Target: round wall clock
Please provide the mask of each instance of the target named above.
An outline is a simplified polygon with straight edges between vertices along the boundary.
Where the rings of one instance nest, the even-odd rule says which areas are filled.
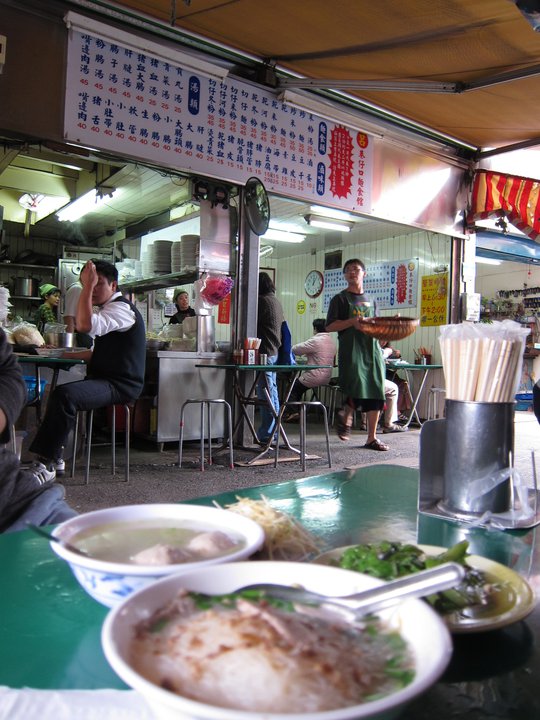
[[[315,298],[319,296],[322,292],[324,285],[324,278],[321,272],[315,270],[311,270],[307,275],[304,284],[306,294],[311,298]]]

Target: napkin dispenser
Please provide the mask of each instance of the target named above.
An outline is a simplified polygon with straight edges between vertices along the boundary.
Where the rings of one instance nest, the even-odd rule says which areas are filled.
[[[418,501],[419,512],[443,518],[505,528],[533,527],[537,523],[537,490],[521,487],[519,476],[512,466],[514,439],[514,403],[472,402],[451,400],[447,399],[445,405],[446,418],[424,422],[420,436],[420,477]]]

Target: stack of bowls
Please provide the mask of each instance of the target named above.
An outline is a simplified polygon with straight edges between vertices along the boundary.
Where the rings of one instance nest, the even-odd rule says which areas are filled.
[[[181,238],[181,262],[182,270],[186,268],[196,268],[198,263],[199,251],[199,245],[200,237],[197,235],[183,235]]]
[[[152,253],[151,260],[151,268],[154,275],[171,274],[171,253],[172,241],[164,240],[156,240],[150,247]]]
[[[171,273],[178,273],[182,271],[182,260],[181,251],[182,245],[181,241],[173,242],[171,249]]]

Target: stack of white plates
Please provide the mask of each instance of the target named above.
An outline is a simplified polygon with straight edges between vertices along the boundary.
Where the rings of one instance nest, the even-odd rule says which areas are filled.
[[[179,240],[175,242],[173,242],[171,250],[171,273],[178,273],[182,271],[181,248],[182,244]]]
[[[189,267],[196,267],[198,263],[199,251],[199,241],[200,239],[198,235],[181,235],[181,263],[182,269]]]
[[[158,275],[171,273],[171,253],[172,241],[164,240],[157,240],[150,246],[149,250],[152,252],[151,259],[152,259],[151,266],[153,269],[153,274]]]

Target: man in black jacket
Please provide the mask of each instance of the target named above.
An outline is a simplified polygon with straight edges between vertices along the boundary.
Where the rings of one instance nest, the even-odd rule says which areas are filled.
[[[3,447],[0,451],[0,532],[24,529],[28,521],[38,525],[61,522],[78,514],[64,502],[65,493],[64,488],[42,474],[23,469],[16,454]],[[26,401],[27,390],[19,364],[8,342],[4,332],[0,327],[0,443],[6,444],[10,441],[12,428]]]
[[[113,264],[101,260],[88,261],[81,272],[82,289],[77,309],[76,324],[78,331],[88,333],[94,340],[93,350],[87,352],[89,358],[86,378],[81,381],[58,386],[49,399],[45,416],[29,449],[39,456],[33,468],[50,478],[54,478],[58,469],[63,468],[62,451],[70,431],[74,426],[78,411],[96,409],[130,402],[138,398],[143,388],[146,350],[146,337],[143,319],[134,305],[124,298],[118,290],[118,273]],[[94,313],[93,306],[99,309]]]

